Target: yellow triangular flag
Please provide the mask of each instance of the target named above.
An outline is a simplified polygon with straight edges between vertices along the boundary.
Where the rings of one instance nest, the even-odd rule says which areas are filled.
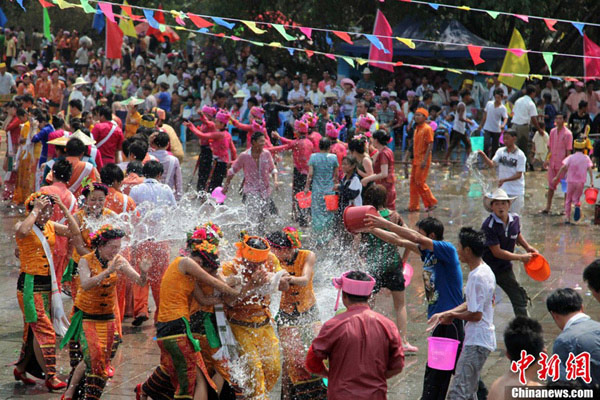
[[[456,74],[460,74],[458,75],[462,74],[462,72],[458,70],[454,69],[447,69],[447,71],[452,72]]]
[[[54,3],[58,5],[60,9],[72,8],[76,7],[76,5],[69,3],[64,0],[54,0]]]
[[[523,74],[528,75],[530,71],[530,67],[528,59],[527,51],[519,57],[510,51],[507,51],[500,73],[503,74]],[[520,90],[525,82],[527,76],[505,76],[501,75],[498,80],[503,83],[515,89]],[[526,46],[520,33],[515,27],[508,48],[511,49],[517,49],[515,48],[526,50]]]
[[[396,37],[396,39],[404,44],[408,47],[412,49],[415,49],[416,46],[414,42],[410,39],[403,38],[399,37]]]
[[[134,26],[133,21],[128,18],[126,13],[123,10],[121,13],[122,17],[119,22],[119,26],[122,31],[124,35],[135,38],[137,38],[137,33]],[[123,5],[127,6],[128,5],[127,1],[124,1]]]
[[[283,47],[281,43],[277,42],[272,42],[268,44],[268,46],[273,47],[279,47],[277,48]]]
[[[255,22],[242,20],[241,22],[243,23],[256,34],[263,34],[268,31],[259,28],[257,27]]]
[[[367,60],[366,60],[362,58],[356,58],[357,63],[361,66],[365,64],[366,62],[367,64]]]

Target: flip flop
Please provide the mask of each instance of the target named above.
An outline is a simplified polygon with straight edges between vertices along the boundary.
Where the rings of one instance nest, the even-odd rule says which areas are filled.
[[[581,217],[581,210],[580,206],[576,206],[575,209],[573,217],[574,221],[578,222]]]

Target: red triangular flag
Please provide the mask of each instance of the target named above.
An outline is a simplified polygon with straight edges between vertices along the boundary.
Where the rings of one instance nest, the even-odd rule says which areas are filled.
[[[331,32],[335,33],[334,34],[346,42],[350,44],[354,44],[350,37],[346,32],[336,31],[335,30]]]
[[[188,12],[187,15],[192,22],[200,29],[203,28],[207,28],[213,26],[214,24],[197,15]]]
[[[369,62],[369,65],[392,72],[395,70],[391,63],[393,56],[393,51],[392,30],[390,25],[381,10],[377,10],[373,33],[373,35],[377,35],[384,48],[388,50],[387,54],[386,52],[377,48],[372,43],[370,46],[369,59],[374,61]],[[378,61],[384,61],[382,62],[376,62]]]
[[[314,51],[310,50],[306,49],[308,50],[305,50],[306,53],[308,58],[312,57],[314,55]]]
[[[403,62],[399,61],[395,63],[394,66],[399,67],[403,65]]]
[[[599,79],[596,77],[600,76],[600,59],[596,58],[588,58],[591,57],[600,57],[600,48],[597,44],[592,41],[584,33],[584,70],[585,80],[590,80]]]
[[[44,0],[39,0],[40,3],[43,8],[47,8],[52,7],[55,5]]]
[[[123,42],[123,33],[116,22],[115,24],[106,18],[106,57],[110,59],[121,59],[122,55],[121,50]]]
[[[554,26],[557,22],[557,20],[553,19],[544,18],[544,22],[545,22],[547,26],[550,31],[556,31],[556,29],[554,27]]]
[[[126,5],[122,5],[121,8],[127,15],[131,20],[135,21],[139,21],[144,20],[144,18],[140,16],[136,15],[132,13],[132,9],[130,6]]]
[[[160,11],[156,11],[154,14],[154,18],[158,23],[165,24],[165,19],[164,14],[162,11],[162,5],[159,5],[158,10]]]
[[[484,63],[485,61],[486,60],[482,59],[480,55],[482,50],[482,47],[473,45],[468,45],[468,50],[471,57],[473,61],[474,65],[478,65]]]

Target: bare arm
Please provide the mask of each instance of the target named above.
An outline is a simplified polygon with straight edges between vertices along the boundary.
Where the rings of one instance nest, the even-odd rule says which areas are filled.
[[[518,244],[522,247],[529,253],[537,253],[538,251],[536,249],[529,245],[529,244],[525,239],[521,233],[520,232],[517,238],[517,244]]]
[[[420,249],[433,250],[433,241],[432,239],[409,228],[398,225],[391,222],[382,217],[373,215],[367,215],[365,218],[366,226],[370,228],[381,228],[392,232],[396,234],[401,238],[405,239],[413,243],[418,244]]]
[[[311,165],[309,165],[309,172],[307,177],[306,184],[304,190],[305,193],[309,191],[311,187],[312,180],[314,172],[314,167]]]
[[[200,287],[196,283],[193,293],[193,295],[195,299],[199,304],[208,306],[218,304],[223,302],[222,296],[221,295],[215,296],[206,296],[202,291]]]
[[[85,258],[82,258],[78,264],[78,269],[80,280],[80,287],[84,290],[89,290],[96,286],[100,286],[102,282],[105,278],[109,277],[109,275],[117,270],[118,266],[116,262],[109,263],[108,267],[97,275],[92,277],[88,264]]]
[[[381,171],[380,173],[367,176],[361,180],[362,185],[364,186],[369,182],[387,178],[389,171],[389,165],[387,164],[382,164],[381,167]]]
[[[378,228],[373,229],[366,232],[373,234],[384,241],[395,245],[400,247],[404,247],[405,249],[413,251],[417,253],[419,252],[418,246],[414,243],[410,241],[401,239],[397,234]]]
[[[290,285],[301,286],[307,286],[312,279],[314,267],[316,259],[315,254],[311,251],[305,261],[303,268],[302,276],[298,277],[291,277],[289,281]]]
[[[503,183],[520,179],[522,177],[523,173],[524,172],[518,171],[520,172],[517,172],[513,175],[507,178],[499,180],[499,186],[502,186]]]
[[[514,253],[501,249],[499,243],[498,245],[488,246],[491,252],[494,257],[502,260],[513,261],[520,261],[527,262],[531,258],[531,254],[520,254]]]
[[[495,165],[494,161],[489,158],[483,151],[479,150],[478,153],[482,158],[482,159],[486,165],[490,168],[493,168]]]
[[[121,272],[129,279],[135,283],[140,286],[144,286],[147,281],[147,272],[151,265],[151,258],[144,258],[140,264],[140,274],[135,270],[125,258],[118,254],[114,261],[118,263],[118,267]]]
[[[229,286],[224,282],[214,277],[207,272],[199,265],[196,262],[189,258],[185,258],[180,262],[179,267],[182,272],[195,278],[198,282],[207,284],[213,287],[221,292],[225,294],[238,296],[239,292]]]

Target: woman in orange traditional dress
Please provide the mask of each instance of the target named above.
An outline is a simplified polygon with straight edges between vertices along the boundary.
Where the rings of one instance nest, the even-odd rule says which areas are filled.
[[[200,343],[192,333],[190,322],[191,318],[190,305],[194,297],[202,304],[209,305],[221,300],[205,296],[197,284],[208,285],[226,295],[233,296],[240,294],[238,290],[233,289],[220,279],[214,277],[205,270],[215,270],[219,267],[218,256],[219,239],[222,235],[219,227],[209,222],[195,229],[187,241],[187,249],[190,253],[190,257],[178,257],[170,264],[162,278],[160,304],[157,325],[157,340],[161,353],[160,365],[145,383],[136,385],[136,399],[145,399],[149,396],[155,400],[172,399],[174,390],[174,399],[208,399],[208,385],[214,390],[218,388],[209,376],[200,351]]]
[[[17,296],[24,318],[23,343],[19,359],[14,370],[14,377],[27,385],[34,385],[35,381],[27,377],[26,372],[38,378],[44,378],[46,387],[50,390],[62,389],[67,385],[56,377],[56,354],[55,349],[56,335],[52,319],[55,307],[63,305],[53,304],[52,293],[52,278],[56,281],[54,274],[51,249],[55,242],[55,235],[70,237],[79,248],[82,244],[78,239],[79,232],[76,222],[58,196],[44,195],[36,192],[27,199],[26,208],[31,212],[24,220],[16,225],[16,240],[21,265],[19,278],[17,284]],[[53,211],[53,203],[59,206],[67,218],[68,226],[50,221]]]
[[[116,330],[115,313],[117,296],[116,291],[116,284],[120,274],[142,286],[146,285],[146,274],[151,264],[146,260],[140,264],[140,274],[119,254],[121,247],[121,239],[125,236],[125,232],[108,224],[103,226],[92,235],[90,241],[93,251],[81,257],[78,264],[80,285],[74,304],[75,310],[69,329],[60,344],[61,349],[72,340],[80,342],[83,359],[75,369],[68,389],[62,399],[72,399],[77,386],[82,386],[83,398],[87,400],[100,399],[108,378],[108,371]],[[85,370],[85,377],[81,379],[82,370]]]
[[[30,194],[35,191],[35,174],[37,163],[34,154],[34,144],[30,141],[37,132],[38,122],[32,119],[29,119],[29,115],[26,110],[21,108],[17,110],[17,116],[21,122],[21,126],[19,148],[15,157],[16,180],[13,198],[13,202],[18,205],[23,204]]]
[[[312,251],[301,249],[300,232],[292,227],[287,227],[282,230],[271,233],[266,238],[271,247],[271,252],[277,256],[282,267],[288,272],[291,277],[289,281],[290,288],[282,293],[279,311],[276,317],[277,326],[283,352],[283,358],[281,396],[282,400],[309,400],[327,399],[327,390],[322,381],[321,377],[312,374],[305,369],[304,362],[308,348],[318,334],[321,327],[313,286],[314,267],[316,258]]]

